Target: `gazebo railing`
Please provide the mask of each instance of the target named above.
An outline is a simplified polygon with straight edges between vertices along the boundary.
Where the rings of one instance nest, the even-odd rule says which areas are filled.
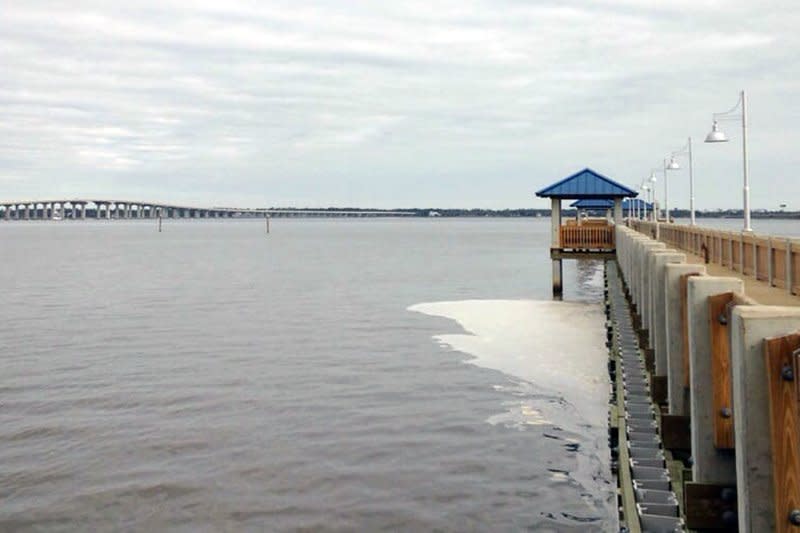
[[[607,224],[605,225],[562,225],[560,228],[560,248],[563,250],[615,250],[615,240],[614,227]]]

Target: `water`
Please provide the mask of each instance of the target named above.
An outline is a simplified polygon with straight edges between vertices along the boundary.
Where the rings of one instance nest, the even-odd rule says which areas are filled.
[[[565,262],[565,305],[550,302],[549,219],[453,220],[274,220],[268,237],[260,221],[166,221],[160,235],[150,221],[0,223],[2,303],[0,307],[0,531],[183,531],[520,530],[595,531],[613,529],[615,503],[607,465],[604,375],[577,370],[605,360],[596,335],[602,335],[600,263]]]

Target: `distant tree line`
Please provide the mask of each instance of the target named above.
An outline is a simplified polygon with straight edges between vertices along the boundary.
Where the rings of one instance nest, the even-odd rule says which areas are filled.
[[[475,208],[471,209],[457,208],[407,208],[383,209],[348,207],[308,208],[277,208],[271,208],[289,211],[308,209],[319,211],[339,212],[343,211],[360,212],[358,211],[381,212],[400,211],[413,214],[410,216],[421,217],[505,217],[511,218],[520,217],[550,217],[550,209],[487,209]],[[696,217],[703,218],[742,218],[744,212],[740,209],[720,209],[696,211]],[[751,213],[752,218],[771,218],[794,219],[800,218],[800,211],[770,210],[758,209]],[[670,209],[672,218],[689,218],[689,209]],[[566,218],[576,216],[576,209],[562,209],[562,216]],[[605,211],[595,211],[590,213],[596,216],[605,216]],[[627,216],[627,211],[623,214]]]

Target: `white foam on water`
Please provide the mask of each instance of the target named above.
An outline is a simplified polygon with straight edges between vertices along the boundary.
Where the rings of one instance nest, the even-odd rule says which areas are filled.
[[[464,362],[495,370],[528,382],[558,398],[562,398],[575,409],[577,415],[584,423],[595,426],[605,425],[607,417],[608,385],[603,307],[596,303],[520,300],[466,300],[461,301],[423,303],[410,306],[409,310],[433,316],[449,318],[460,324],[466,333],[437,335],[433,338],[442,345],[473,356]],[[525,401],[508,410],[512,418],[519,424],[538,424],[557,419],[559,411],[565,407],[555,402],[543,412],[540,405],[535,409]],[[500,422],[502,418],[489,421],[495,423]]]

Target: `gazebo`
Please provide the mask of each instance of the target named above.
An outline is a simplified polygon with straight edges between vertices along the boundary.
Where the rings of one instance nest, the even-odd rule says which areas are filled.
[[[612,258],[615,252],[614,233],[613,224],[622,223],[623,215],[623,198],[636,198],[637,192],[589,168],[586,168],[536,192],[536,197],[551,198],[551,259],[553,263],[553,295],[559,297],[562,293],[562,259],[597,258],[601,259]],[[606,219],[591,219],[585,222],[579,219],[562,224],[561,217],[561,200],[578,200],[585,203],[613,209],[613,223],[609,223]]]
[[[607,199],[580,199],[569,204],[570,207],[574,208],[579,212],[597,212],[606,213],[611,211],[614,206],[613,200]],[[625,199],[622,203],[622,208],[623,214],[627,212],[629,217],[633,217],[633,214],[643,212],[647,209],[652,210],[652,204],[637,198],[638,199]]]

